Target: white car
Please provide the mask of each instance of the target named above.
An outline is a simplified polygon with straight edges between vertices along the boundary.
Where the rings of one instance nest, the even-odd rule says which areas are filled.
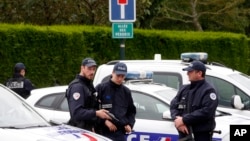
[[[177,132],[174,126],[173,121],[163,120],[163,113],[169,113],[169,104],[172,99],[177,93],[176,89],[171,88],[161,84],[156,84],[146,80],[144,81],[128,81],[124,84],[132,91],[132,95],[137,111],[136,118],[136,122],[132,134],[127,135],[127,141],[177,141],[178,137]],[[37,89],[32,91],[30,97],[26,101],[35,108],[48,120],[54,120],[66,123],[70,118],[67,101],[65,97],[65,92],[68,86],[56,86],[54,87],[43,88]],[[220,130],[223,132],[220,134],[214,134],[213,139],[216,141],[229,141],[229,132],[230,124],[246,124],[250,122],[250,120],[248,120],[243,117],[234,116],[226,113],[222,113],[218,112],[216,119],[217,125],[215,130]]]
[[[185,66],[189,65],[189,60],[200,60],[206,63],[207,70],[206,73],[206,80],[210,82],[216,89],[219,95],[219,108],[224,111],[237,114],[241,114],[250,117],[250,77],[234,69],[226,67],[220,64],[214,62],[210,63],[207,62],[208,54],[200,52],[198,53],[183,53],[180,60],[161,60],[161,57],[155,57],[155,60],[123,60],[111,61],[106,64],[100,65],[97,70],[95,76],[93,83],[96,85],[99,83],[107,80],[113,69],[115,63],[122,62],[126,64],[130,72],[134,71],[141,72],[153,72],[152,78],[154,82],[166,84],[166,85],[174,88],[179,89],[181,85],[190,83],[187,76],[187,72],[182,70]],[[232,98],[232,97],[237,98],[237,100]]]
[[[48,122],[37,112],[30,106],[26,103],[24,99],[8,88],[1,84],[0,85],[0,140],[3,141],[60,141],[64,141],[68,140],[73,141],[112,141],[107,138],[86,130],[81,129],[63,124],[56,126],[52,125]]]

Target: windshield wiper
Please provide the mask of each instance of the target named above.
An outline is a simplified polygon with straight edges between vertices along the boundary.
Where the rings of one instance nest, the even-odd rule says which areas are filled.
[[[36,128],[39,127],[37,128],[42,127],[49,127],[49,125],[32,125],[34,126],[29,126],[23,127],[23,129],[26,128]]]
[[[15,126],[1,126],[0,128],[5,129],[22,129],[22,128]]]
[[[5,129],[24,129],[29,128],[42,127],[47,127],[50,125],[34,125],[32,126],[1,126],[0,128]]]

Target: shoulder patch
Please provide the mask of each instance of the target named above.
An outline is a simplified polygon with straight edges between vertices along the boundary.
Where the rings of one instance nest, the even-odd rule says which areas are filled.
[[[212,100],[216,100],[217,97],[215,93],[210,93],[210,97]]]
[[[73,96],[74,100],[78,100],[80,97],[80,93],[77,92],[73,94]]]

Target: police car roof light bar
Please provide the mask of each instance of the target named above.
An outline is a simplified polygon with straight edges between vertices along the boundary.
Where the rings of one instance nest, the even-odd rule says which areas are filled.
[[[131,80],[146,79],[152,79],[153,75],[153,72],[151,71],[139,71],[141,72],[137,71],[129,71],[126,75],[125,81],[126,80]]]
[[[189,52],[185,53],[182,53],[180,57],[183,62],[191,62],[195,60],[198,60],[204,63],[205,64],[207,64],[208,54],[204,52]]]

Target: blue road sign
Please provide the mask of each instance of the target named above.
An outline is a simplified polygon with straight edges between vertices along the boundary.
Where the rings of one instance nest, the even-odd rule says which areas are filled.
[[[109,0],[109,18],[110,22],[135,22],[136,18],[136,0]]]

